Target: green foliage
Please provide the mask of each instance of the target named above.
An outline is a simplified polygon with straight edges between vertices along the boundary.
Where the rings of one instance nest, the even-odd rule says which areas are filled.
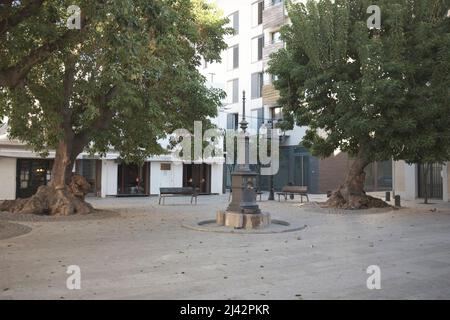
[[[222,19],[215,8],[201,0],[115,0],[111,1],[79,1],[82,12],[88,19],[89,25],[80,36],[81,40],[53,53],[46,61],[36,66],[28,73],[25,85],[14,89],[4,89],[0,94],[0,116],[8,116],[11,137],[25,141],[36,151],[43,153],[55,148],[61,139],[67,139],[73,133],[75,141],[84,139],[90,151],[104,153],[114,147],[126,161],[140,161],[147,156],[164,152],[156,141],[177,128],[193,129],[194,120],[207,122],[208,117],[215,116],[224,94],[221,90],[210,89],[205,86],[205,79],[197,70],[202,57],[210,61],[219,60],[221,51],[227,47],[222,36],[230,31],[223,27],[227,21]],[[64,32],[67,7],[71,1],[47,1],[38,16],[26,20],[9,34],[9,42],[0,46],[0,63],[6,66],[13,63],[39,42],[47,41],[52,35]],[[53,18],[49,21],[46,17],[51,13]]]
[[[281,93],[280,103],[284,108],[285,130],[296,124],[309,127],[302,143],[316,155],[326,157],[338,148],[353,155],[360,153],[369,161],[393,159],[403,159],[409,162],[438,162],[450,160],[450,19],[446,16],[450,6],[450,0],[335,0],[309,1],[306,5],[288,3],[288,9],[292,24],[283,27],[281,35],[287,47],[272,55],[269,72],[278,76],[275,86]],[[366,22],[370,15],[365,12],[370,5],[378,5],[381,9],[381,30],[369,29]]]

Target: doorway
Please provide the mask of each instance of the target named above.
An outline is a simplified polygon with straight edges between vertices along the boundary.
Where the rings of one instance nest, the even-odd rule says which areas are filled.
[[[17,162],[16,187],[16,198],[26,198],[30,197],[35,194],[40,186],[46,185],[51,179],[51,171],[53,163],[53,160],[41,159],[18,159]]]
[[[211,194],[211,165],[205,164],[183,164],[183,187],[194,187],[198,188],[198,192],[202,194]]]
[[[442,171],[443,167],[442,164],[436,163],[430,165],[424,164],[418,164],[418,198],[425,198],[425,183],[428,190],[428,198],[435,199],[443,199],[443,186]],[[428,173],[426,171],[428,166]]]
[[[123,163],[118,165],[118,196],[149,196],[149,163],[145,161],[144,165],[140,166],[133,164],[125,164]]]
[[[75,161],[75,173],[84,177],[91,186],[90,192],[86,196],[101,196],[101,176],[102,164],[101,160],[95,159],[80,159]]]

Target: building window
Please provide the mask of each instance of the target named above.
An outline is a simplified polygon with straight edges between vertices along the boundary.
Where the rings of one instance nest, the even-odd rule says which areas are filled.
[[[270,75],[271,83],[275,83],[273,82],[278,81],[279,77],[276,75]]]
[[[282,107],[274,107],[272,108],[271,109],[271,119],[272,119],[274,124],[282,120]]]
[[[228,50],[227,57],[228,70],[230,70],[237,69],[239,66],[239,46],[237,45],[232,47],[231,46]]]
[[[239,99],[239,79],[233,79],[235,80],[228,81],[227,84],[227,91],[228,103],[232,104],[233,103],[238,103]]]
[[[264,107],[257,109],[257,130],[259,130],[265,121],[264,116]]]
[[[280,42],[281,42],[281,33],[278,31],[274,32],[272,32],[271,35],[271,43],[274,44]]]
[[[255,129],[259,135],[259,131],[261,127],[264,123],[264,107],[260,107],[262,108],[259,108],[251,110],[251,128]]]
[[[75,165],[75,172],[79,175],[83,176],[91,186],[91,190],[90,191],[95,194],[95,193],[100,186],[98,184],[100,183],[98,177],[99,171],[102,168],[97,166],[97,160],[93,159],[79,159],[81,160],[76,160]]]
[[[149,163],[147,162],[140,166],[132,163],[128,164],[123,163],[118,165],[117,186],[117,194],[122,195],[148,195],[149,191]]]
[[[17,159],[16,176],[16,198],[26,198],[30,197],[37,192],[37,190],[40,186],[45,185],[51,180],[51,171],[53,164],[53,160],[41,159]]]
[[[237,11],[228,16],[229,22],[229,27],[233,28],[234,32],[234,35],[238,35],[239,33],[239,12]]]
[[[262,24],[263,22],[263,15],[264,5],[264,1],[259,1],[257,2],[252,4],[252,27],[255,27]]]
[[[273,6],[279,4],[283,2],[283,0],[271,0],[271,5]]]
[[[237,130],[238,128],[238,113],[230,113],[228,114],[227,115],[227,129],[232,130]]]
[[[160,166],[160,170],[163,171],[170,171],[171,169],[171,164],[169,163],[161,163]]]
[[[252,62],[256,62],[262,60],[263,56],[264,38],[263,34],[259,36],[252,39]]]
[[[259,73],[253,73],[251,77],[251,98],[254,99],[260,98],[262,97],[263,77],[263,73],[261,72],[257,72]]]

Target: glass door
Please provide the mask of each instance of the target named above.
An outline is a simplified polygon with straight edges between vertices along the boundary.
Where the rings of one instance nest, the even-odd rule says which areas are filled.
[[[52,160],[42,159],[18,159],[17,162],[16,189],[16,198],[26,198],[30,197],[35,194],[37,190],[40,186],[45,185],[51,180],[51,170],[53,162]]]

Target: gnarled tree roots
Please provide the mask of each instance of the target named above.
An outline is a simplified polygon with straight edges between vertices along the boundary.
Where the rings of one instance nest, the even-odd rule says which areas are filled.
[[[356,194],[350,194],[344,191],[343,186],[341,188],[333,192],[330,198],[327,201],[325,206],[342,209],[351,209],[355,210],[359,209],[380,208],[385,208],[391,206],[382,200],[365,194],[364,192]]]
[[[63,216],[78,214],[88,214],[93,211],[93,207],[88,203],[84,201],[85,195],[89,192],[90,186],[88,182],[83,177],[78,175],[73,175],[70,184],[61,188],[56,188],[50,185],[44,186],[40,186],[35,194],[31,198],[5,201],[0,205],[0,211],[5,211],[13,213],[28,214]]]

